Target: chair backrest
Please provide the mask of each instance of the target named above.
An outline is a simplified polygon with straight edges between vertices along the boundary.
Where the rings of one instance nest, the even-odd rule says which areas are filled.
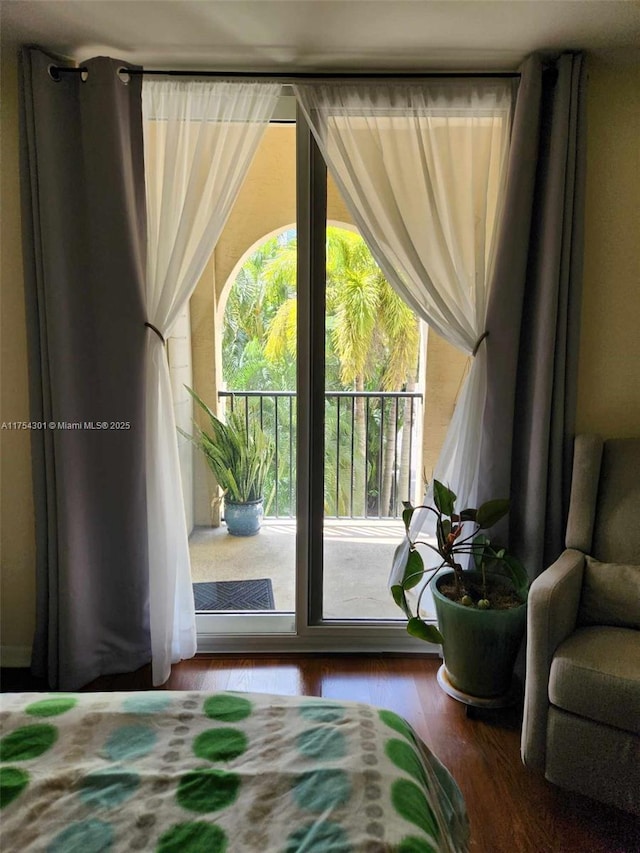
[[[640,565],[640,439],[610,439],[604,443],[601,467],[592,546],[592,555],[600,561]]]
[[[640,564],[640,438],[602,440],[599,436],[583,435],[576,437],[570,506],[565,545],[591,555],[602,562]]]
[[[579,435],[575,438],[570,503],[565,542],[567,548],[575,549],[590,554],[591,550],[603,445],[602,439],[595,435]]]

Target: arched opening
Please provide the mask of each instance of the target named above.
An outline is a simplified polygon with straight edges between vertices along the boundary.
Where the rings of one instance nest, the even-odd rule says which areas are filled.
[[[216,316],[216,325],[220,332],[216,337],[217,342],[216,363],[222,366],[222,377],[227,390],[231,390],[230,371],[225,369],[225,363],[229,361],[227,354],[229,339],[228,329],[233,323],[233,313],[249,309],[249,302],[253,296],[253,308],[255,312],[256,302],[262,303],[266,309],[268,322],[274,307],[278,307],[296,292],[295,263],[295,253],[290,249],[296,234],[296,223],[292,222],[274,229],[254,241],[240,256],[222,287],[217,303]],[[360,234],[353,224],[331,218],[327,223],[330,229],[340,229],[355,235]],[[273,275],[269,276],[269,261],[280,261],[279,292],[274,289],[279,285],[273,283]],[[231,311],[227,311],[232,292],[237,299],[232,299]],[[283,259],[282,255],[288,252],[288,257]],[[249,329],[245,329],[245,334],[249,334]],[[239,355],[236,346],[235,355]]]
[[[325,370],[325,516],[335,518],[400,517],[403,500],[413,498],[419,467],[416,451],[420,443],[420,421],[416,391],[421,351],[421,326],[416,316],[397,295],[380,270],[359,232],[350,224],[333,221],[327,227]],[[277,445],[265,503],[265,516],[295,516],[296,470],[295,466],[297,330],[296,235],[292,226],[277,229],[254,243],[239,260],[225,284],[219,310],[219,353],[223,383],[218,397],[242,411],[247,423],[259,423]]]

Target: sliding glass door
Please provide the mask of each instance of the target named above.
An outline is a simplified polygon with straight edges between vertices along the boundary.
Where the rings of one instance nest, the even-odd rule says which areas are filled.
[[[420,484],[422,394],[419,383],[421,330],[418,318],[391,287],[355,226],[335,183],[329,176],[327,187],[326,267],[325,284],[324,517],[323,534],[324,558],[322,615],[325,620],[344,619],[366,621],[399,618],[400,612],[390,596],[387,581],[395,548],[403,538],[402,501],[415,501]]]
[[[307,486],[299,497],[299,559],[300,614],[307,617],[298,634],[318,641],[328,648],[428,650],[406,636],[401,612],[391,598],[387,583],[394,552],[403,539],[402,501],[419,499],[423,485],[421,476],[423,355],[426,344],[424,330],[412,311],[395,295],[355,227],[342,197],[331,179],[312,135],[299,117],[299,173],[309,174],[306,193],[299,185],[299,245],[300,423],[304,422],[306,443],[300,446],[300,464]]]
[[[234,413],[268,434],[273,454],[266,491],[263,524],[257,536],[244,538],[229,535],[223,504],[213,506],[213,524],[197,525],[191,538],[193,582],[270,581],[272,598],[259,607],[237,598],[226,611],[214,607],[198,612],[199,650],[341,650],[346,651],[429,650],[406,634],[401,612],[393,602],[387,584],[393,553],[403,536],[401,501],[419,498],[422,487],[421,471],[425,329],[389,286],[355,227],[301,113],[295,125],[289,124],[277,141],[285,148],[257,152],[272,169],[266,185],[253,182],[254,164],[238,201],[245,206],[231,215],[227,228],[252,226],[255,234],[267,235],[234,263],[232,283],[226,290],[214,281],[219,293],[216,353],[221,353],[214,374],[218,412],[224,420]],[[294,179],[295,212],[265,217],[274,227],[258,223],[258,212],[291,198],[291,186],[280,176],[285,150],[295,155],[295,171],[287,164],[288,180]],[[210,478],[200,459],[201,471],[194,471],[196,518],[199,496],[210,495]],[[239,255],[232,238],[216,248],[216,270]],[[206,345],[198,335],[198,305],[192,305],[194,380],[197,386],[197,348]],[[265,142],[276,136],[268,130]]]
[[[243,445],[256,448],[255,459],[231,449],[223,461],[234,481],[250,480],[258,466],[262,467],[245,507],[238,502],[229,487],[223,498],[203,454],[194,455],[194,524],[190,539],[191,568],[199,634],[229,636],[277,633],[286,635],[295,632],[297,508],[297,452],[298,432],[296,307],[297,303],[296,158],[296,103],[291,96],[281,98],[276,114],[267,129],[208,266],[191,302],[193,373],[195,389]],[[207,418],[195,407],[197,424],[207,430]],[[246,524],[241,520],[247,512],[251,520]]]

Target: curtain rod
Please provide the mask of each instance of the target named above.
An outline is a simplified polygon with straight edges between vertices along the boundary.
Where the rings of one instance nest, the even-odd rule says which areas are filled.
[[[291,73],[269,72],[227,71],[178,70],[165,70],[123,67],[118,70],[131,75],[148,75],[182,77],[198,77],[249,78],[256,79],[265,78],[275,80],[320,79],[402,79],[445,78],[520,78],[520,72],[512,71],[468,72],[459,71],[445,72],[308,72]],[[59,73],[85,73],[89,71],[86,67],[73,67],[51,66],[50,72]]]

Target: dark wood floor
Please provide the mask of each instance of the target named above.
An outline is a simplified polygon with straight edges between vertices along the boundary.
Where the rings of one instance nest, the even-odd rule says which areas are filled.
[[[437,685],[436,674],[440,660],[427,657],[306,656],[241,658],[228,656],[201,656],[175,666],[164,689],[213,691],[227,689],[293,695],[308,695],[366,702],[393,710],[404,716],[457,780],[467,803],[472,833],[471,851],[478,853],[640,853],[640,820],[582,797],[558,790],[523,767],[519,756],[520,714],[518,710],[483,712],[475,719],[467,718],[464,707],[444,694]],[[149,689],[151,685],[148,667],[133,674],[100,678],[85,689],[96,691]],[[5,680],[4,689],[13,689]]]

